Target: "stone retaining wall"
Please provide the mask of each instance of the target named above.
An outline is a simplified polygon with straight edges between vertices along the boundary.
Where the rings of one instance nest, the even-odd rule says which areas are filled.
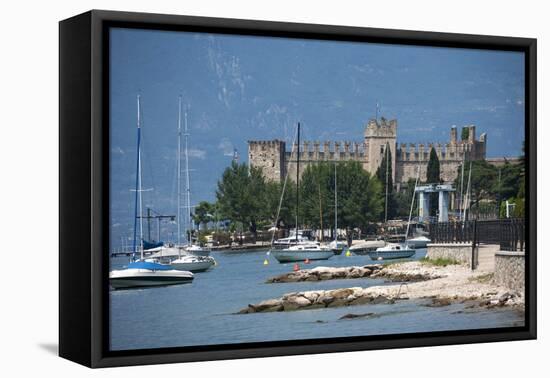
[[[427,254],[426,256],[430,259],[450,259],[455,260],[459,262],[471,265],[472,247],[471,243],[452,244],[442,243],[427,244]]]
[[[500,251],[495,254],[495,271],[494,280],[496,284],[504,286],[515,291],[523,292],[525,287],[525,252],[514,252]]]

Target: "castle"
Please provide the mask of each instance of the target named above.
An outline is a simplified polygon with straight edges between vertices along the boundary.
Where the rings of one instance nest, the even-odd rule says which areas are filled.
[[[397,190],[410,179],[416,179],[417,169],[420,168],[420,180],[425,182],[430,151],[434,148],[439,159],[442,182],[449,183],[454,181],[457,176],[459,167],[464,160],[481,160],[486,158],[486,148],[487,138],[485,133],[480,135],[479,140],[475,139],[475,126],[471,125],[463,127],[468,130],[466,140],[457,139],[457,128],[453,126],[450,132],[450,139],[448,143],[411,144],[397,143],[397,120],[387,120],[383,117],[379,120],[370,119],[364,130],[364,138],[362,142],[339,141],[331,142],[327,141],[322,144],[318,141],[304,141],[299,150],[295,144],[290,152],[286,150],[286,143],[280,140],[262,141],[248,141],[249,166],[262,168],[265,177],[270,180],[281,181],[288,174],[292,178],[296,177],[296,165],[298,149],[300,154],[300,174],[304,171],[307,165],[323,161],[333,162],[340,161],[357,161],[361,163],[363,168],[371,174],[375,174],[384,157],[386,146],[389,146],[392,158],[391,174]]]

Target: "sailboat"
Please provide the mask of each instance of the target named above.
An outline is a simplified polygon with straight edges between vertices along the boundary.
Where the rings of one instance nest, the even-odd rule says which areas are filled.
[[[373,260],[379,260],[394,259],[407,258],[411,257],[415,255],[415,249],[409,246],[407,239],[408,237],[415,197],[416,189],[418,182],[420,174],[420,168],[417,172],[417,177],[415,183],[415,189],[412,196],[410,211],[407,225],[407,229],[405,235],[405,241],[403,244],[395,243],[387,243],[386,245],[368,253],[370,258]]]
[[[335,255],[340,255],[343,251],[343,250],[347,245],[347,243],[343,241],[339,241],[337,238],[338,234],[338,206],[337,183],[337,165],[335,162],[334,167],[334,178],[335,182],[334,187],[335,191],[334,196],[335,217],[334,222],[335,226],[334,231],[334,240],[329,244],[329,248],[332,250]]]
[[[177,270],[169,266],[154,262],[150,262],[144,261],[142,209],[141,147],[141,120],[140,97],[138,94],[137,99],[137,160],[135,196],[134,235],[132,262],[127,265],[125,269],[111,271],[109,275],[110,284],[115,289],[123,289],[170,285],[188,283],[192,282],[194,277],[192,272]],[[140,260],[136,261],[136,256],[138,253],[138,245],[137,241],[138,217],[139,219],[139,248]]]
[[[177,244],[173,247],[163,248],[155,254],[151,256],[149,260],[159,262],[163,264],[168,264],[175,269],[194,272],[203,272],[213,267],[216,263],[215,258],[208,256],[210,249],[193,244],[191,236],[191,219],[190,183],[188,157],[188,140],[187,113],[185,113],[185,128],[184,132],[185,140],[185,162],[186,184],[186,214],[187,218],[185,223],[188,225],[187,240],[187,244],[182,246],[181,239],[181,223],[181,141],[181,131],[182,99],[180,95],[179,99],[178,124],[177,176],[177,213],[176,217],[177,221]]]
[[[272,249],[270,252],[280,263],[304,261],[309,260],[324,260],[328,259],[334,255],[333,251],[329,248],[318,243],[310,241],[299,241],[299,229],[298,214],[300,195],[299,197],[300,174],[300,123],[297,124],[297,167],[296,186],[297,190],[296,201],[296,220],[295,243],[286,248],[278,249]]]

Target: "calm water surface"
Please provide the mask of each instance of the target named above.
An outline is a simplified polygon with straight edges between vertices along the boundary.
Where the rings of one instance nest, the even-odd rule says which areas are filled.
[[[265,251],[250,251],[246,252],[212,252],[219,265],[207,272],[195,274],[195,280],[190,284],[156,288],[110,291],[111,328],[111,350],[118,350],[185,346],[334,337],[467,329],[522,326],[524,321],[523,315],[511,309],[467,310],[460,304],[437,308],[424,307],[417,301],[401,301],[392,305],[385,304],[299,311],[238,315],[234,314],[249,304],[281,296],[286,293],[298,291],[329,289],[359,286],[363,287],[385,285],[382,280],[370,279],[338,280],[294,283],[264,284],[268,277],[291,271],[294,264],[279,264],[274,258],[269,258],[269,265],[262,265],[266,255]],[[301,267],[365,265],[374,263],[366,256],[347,256],[341,255]],[[350,313],[358,314],[375,313],[375,317],[339,320],[341,316]],[[118,269],[128,263],[128,258],[112,258],[111,269]],[[418,250],[414,258],[419,259],[425,255],[425,250]]]

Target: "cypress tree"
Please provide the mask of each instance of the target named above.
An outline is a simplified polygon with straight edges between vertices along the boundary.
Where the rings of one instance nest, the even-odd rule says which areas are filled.
[[[383,158],[377,170],[376,175],[379,180],[382,184],[382,195],[385,202],[386,188],[386,182],[388,187],[387,190],[388,195],[387,198],[387,219],[391,219],[396,215],[397,209],[397,203],[396,199],[393,185],[392,172],[392,161],[391,150],[388,142],[386,146]],[[382,218],[384,218],[385,212],[385,207],[386,205],[384,201],[384,209],[382,213]]]
[[[436,152],[433,146],[430,151],[429,161],[427,167],[427,184],[438,184],[441,182],[440,173],[440,165],[438,157]],[[438,193],[430,193],[430,215],[436,215],[438,207]]]
[[[436,152],[433,146],[430,151],[429,161],[427,167],[427,183],[433,183],[438,184],[441,182],[440,173],[440,163]]]

